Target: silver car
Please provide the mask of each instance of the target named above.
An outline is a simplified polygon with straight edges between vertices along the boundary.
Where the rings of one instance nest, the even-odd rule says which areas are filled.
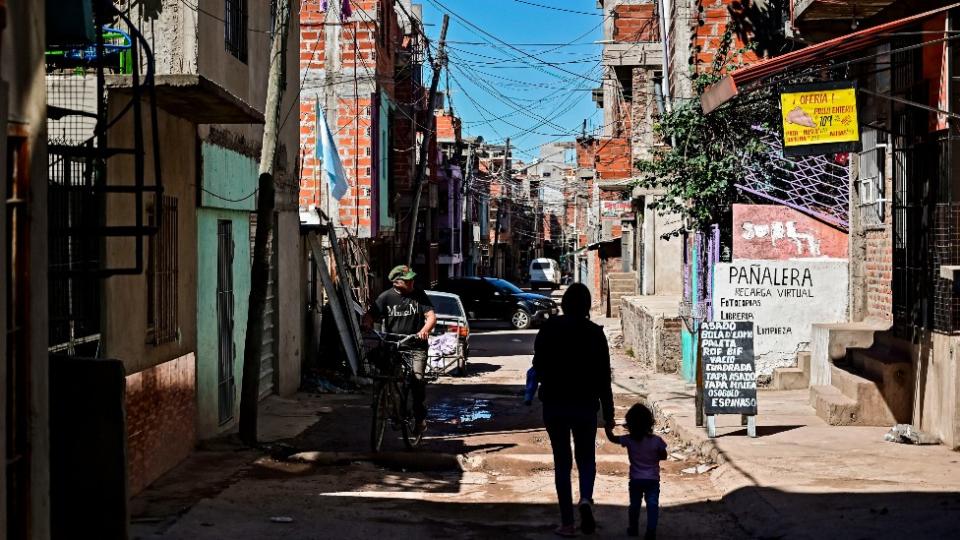
[[[434,291],[425,291],[434,307],[437,318],[437,324],[431,337],[431,352],[428,360],[432,371],[438,375],[445,373],[455,366],[460,376],[466,376],[469,351],[469,340],[470,330],[466,312],[459,296],[449,293]]]

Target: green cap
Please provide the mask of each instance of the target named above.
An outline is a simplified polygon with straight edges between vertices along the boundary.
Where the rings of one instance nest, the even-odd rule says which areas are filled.
[[[413,280],[416,275],[410,267],[405,265],[400,265],[393,268],[390,272],[388,276],[390,281],[394,281],[399,279],[406,280]]]

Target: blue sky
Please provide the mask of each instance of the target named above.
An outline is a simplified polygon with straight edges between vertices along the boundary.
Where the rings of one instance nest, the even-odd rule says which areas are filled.
[[[602,72],[599,60],[601,46],[593,42],[602,39],[601,14],[593,0],[416,0],[423,5],[427,34],[435,44],[439,36],[442,14],[449,9],[450,23],[448,31],[449,81],[455,113],[463,119],[465,135],[482,135],[488,142],[501,142],[509,136],[519,158],[528,161],[537,154],[539,144],[562,138],[572,140],[580,131],[583,120],[587,119],[588,130],[603,122],[589,90],[598,86]],[[446,72],[440,82],[441,91],[447,87]],[[542,6],[573,10],[582,13],[570,13]],[[547,65],[527,55],[534,56],[553,65]],[[515,47],[504,46],[497,38]],[[429,72],[425,70],[425,80],[429,81]]]

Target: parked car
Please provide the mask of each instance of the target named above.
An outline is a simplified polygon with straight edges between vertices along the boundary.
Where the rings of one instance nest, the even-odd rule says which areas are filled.
[[[548,288],[552,290],[558,289],[561,284],[561,270],[559,264],[555,260],[547,258],[538,258],[531,261],[529,269],[529,277],[530,287],[535,290],[542,288]]]
[[[425,292],[434,306],[437,322],[433,332],[433,336],[456,335],[458,345],[447,350],[442,350],[444,345],[439,343],[437,348],[431,347],[431,356],[430,361],[440,366],[440,370],[445,372],[455,364],[459,375],[465,376],[467,372],[467,365],[469,353],[469,342],[470,330],[466,311],[460,299],[457,295],[449,293],[430,290]]]
[[[516,329],[526,329],[535,323],[541,322],[559,313],[559,309],[555,301],[546,296],[525,292],[506,280],[488,277],[464,277],[460,278],[450,278],[441,282],[435,289],[458,295],[466,309],[468,320],[496,320],[508,322]]]

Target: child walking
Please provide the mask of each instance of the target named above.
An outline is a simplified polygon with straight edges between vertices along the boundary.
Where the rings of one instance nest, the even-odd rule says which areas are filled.
[[[617,436],[608,431],[608,437],[611,441],[627,448],[630,464],[629,491],[630,499],[627,535],[634,537],[639,536],[639,519],[642,500],[646,499],[647,515],[645,540],[655,540],[659,509],[660,473],[659,462],[667,458],[666,444],[664,440],[653,433],[654,417],[649,408],[637,402],[626,414],[625,425],[630,434],[623,436]]]

